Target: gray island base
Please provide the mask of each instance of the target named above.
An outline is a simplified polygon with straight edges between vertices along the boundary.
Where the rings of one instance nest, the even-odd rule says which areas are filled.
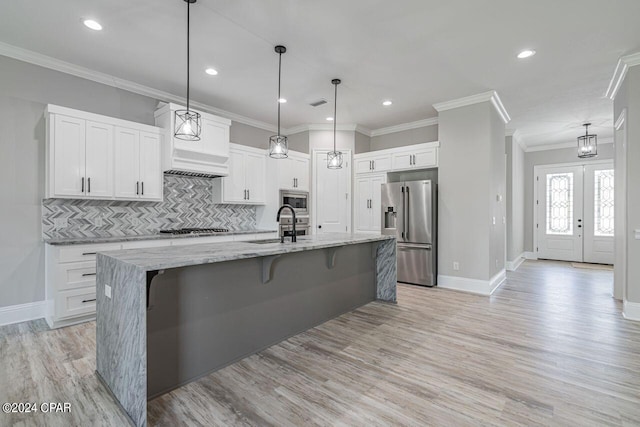
[[[389,236],[338,234],[299,237],[297,244],[234,242],[107,252],[97,254],[97,373],[136,426],[147,426],[147,400],[176,388],[290,337],[374,300],[396,302],[396,240]]]

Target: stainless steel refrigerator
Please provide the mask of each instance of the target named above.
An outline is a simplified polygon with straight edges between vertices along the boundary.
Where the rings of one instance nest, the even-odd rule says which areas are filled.
[[[389,235],[395,235],[397,239],[397,276],[399,282],[428,286],[436,286],[436,220],[437,216],[436,197],[436,189],[430,180],[413,181],[382,184],[382,234]]]

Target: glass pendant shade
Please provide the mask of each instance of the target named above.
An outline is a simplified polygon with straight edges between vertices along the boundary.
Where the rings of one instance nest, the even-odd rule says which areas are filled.
[[[276,135],[270,136],[269,149],[269,157],[277,159],[283,159],[288,157],[288,141],[286,136]]]
[[[339,151],[330,151],[327,155],[327,167],[330,169],[341,169],[343,164],[343,153]]]
[[[201,115],[197,112],[186,110],[175,110],[175,121],[174,136],[179,139],[187,141],[199,141],[201,132]]]
[[[586,129],[585,134],[577,138],[578,146],[578,158],[589,158],[597,156],[597,135],[588,133],[588,126],[591,124],[585,124]]]

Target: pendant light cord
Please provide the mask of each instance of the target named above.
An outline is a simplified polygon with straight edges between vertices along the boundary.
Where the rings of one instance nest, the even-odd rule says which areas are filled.
[[[334,150],[334,154],[336,151],[336,131],[337,111],[337,83],[334,83],[335,90],[334,95],[334,118],[333,122]]]
[[[187,101],[186,105],[187,113],[189,110],[190,86],[190,4],[192,3],[187,2]]]
[[[278,119],[277,117],[278,125],[278,130],[277,135],[280,136],[280,115],[281,101],[280,103],[281,97],[281,64],[282,52],[279,52],[279,63],[278,84],[278,97],[277,101],[278,105]]]

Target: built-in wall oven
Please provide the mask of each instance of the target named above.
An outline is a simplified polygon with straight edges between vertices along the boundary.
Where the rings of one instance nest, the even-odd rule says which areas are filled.
[[[280,190],[280,205],[288,204],[294,208],[296,215],[296,235],[301,236],[310,235],[310,225],[308,205],[309,193],[301,191]],[[293,218],[286,209],[282,213],[280,221],[280,235],[291,236],[293,233]]]

